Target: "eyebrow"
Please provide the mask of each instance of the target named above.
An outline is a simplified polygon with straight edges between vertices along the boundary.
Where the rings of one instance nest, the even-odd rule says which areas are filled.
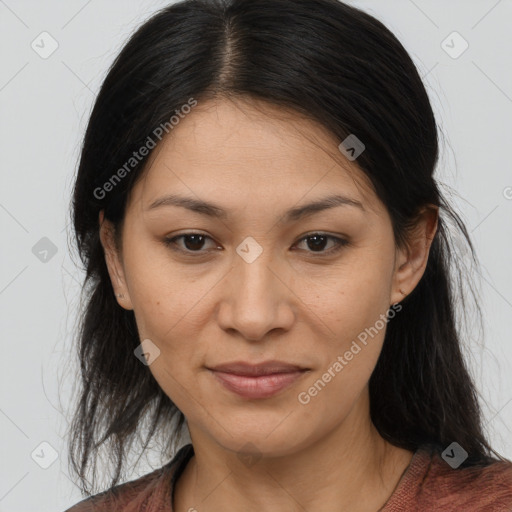
[[[341,195],[331,195],[310,203],[296,207],[290,209],[283,214],[283,222],[292,222],[325,210],[341,206],[355,207],[365,212],[366,211],[363,205],[360,201]],[[214,218],[223,219],[227,219],[229,216],[225,210],[213,203],[188,197],[173,195],[168,195],[157,199],[152,202],[147,209],[147,211],[166,206],[175,206],[185,208],[191,211]]]

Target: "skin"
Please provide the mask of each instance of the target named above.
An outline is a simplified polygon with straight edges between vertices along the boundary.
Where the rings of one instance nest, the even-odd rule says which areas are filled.
[[[337,148],[339,142],[325,128],[292,112],[257,101],[217,99],[198,104],[152,152],[143,178],[136,183],[129,198],[119,251],[113,241],[113,226],[100,214],[100,233],[112,284],[120,306],[134,311],[141,340],[150,339],[161,353],[148,367],[163,390],[185,415],[195,453],[176,485],[175,506],[176,512],[233,510],[260,511],[376,511],[387,502],[414,453],[393,446],[381,437],[370,420],[368,382],[382,348],[386,328],[381,328],[332,380],[306,404],[299,403],[297,394],[308,390],[350,347],[359,334],[376,323],[382,314],[414,289],[424,273],[433,236],[437,228],[437,207],[424,208],[406,250],[395,247],[390,217],[357,164],[346,159]],[[311,369],[292,385],[267,399],[245,399],[223,388],[205,367],[240,360],[255,362],[276,358]],[[365,210],[345,205],[327,209],[295,222],[284,222],[284,211],[337,192],[361,202]],[[215,219],[174,205],[147,210],[152,201],[171,193],[213,202],[228,212],[226,219]],[[264,251],[249,264],[235,250],[250,235]],[[339,252],[328,254],[337,242],[328,238],[319,250],[307,236],[318,232],[348,240]],[[207,236],[203,243],[181,237],[174,244],[189,254],[173,251],[163,239],[193,232]]]

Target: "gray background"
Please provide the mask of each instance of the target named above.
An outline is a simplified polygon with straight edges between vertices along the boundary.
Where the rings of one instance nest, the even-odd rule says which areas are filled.
[[[0,35],[2,54],[0,73],[0,125],[2,186],[0,190],[0,215],[2,238],[0,277],[0,301],[3,357],[0,361],[0,512],[60,511],[83,498],[67,475],[67,453],[64,440],[69,417],[69,400],[78,377],[73,362],[72,332],[75,325],[81,274],[67,240],[69,198],[82,136],[95,95],[110,63],[133,30],[167,1],[85,0],[52,1],[0,0]],[[512,119],[512,68],[511,1],[376,0],[349,2],[378,17],[397,35],[413,58],[423,76],[445,137],[438,175],[465,220],[482,264],[481,304],[485,317],[485,348],[481,347],[468,317],[467,356],[482,396],[486,426],[494,448],[512,460],[512,389],[510,320],[512,313],[512,179],[509,156]],[[30,46],[34,40],[39,52],[51,49],[51,38],[39,35],[46,30],[59,45],[55,52],[45,59]],[[129,480],[149,471],[156,460],[148,458],[135,469]],[[459,56],[466,43],[470,46]]]

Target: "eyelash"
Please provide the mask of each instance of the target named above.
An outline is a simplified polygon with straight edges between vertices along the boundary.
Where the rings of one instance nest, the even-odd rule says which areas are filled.
[[[325,257],[330,256],[340,251],[350,243],[347,240],[320,232],[314,232],[301,238],[297,243],[299,243],[315,236],[321,236],[335,241],[337,245],[329,250],[316,253],[313,251],[305,251],[311,253],[315,257]],[[171,250],[195,257],[196,252],[198,256],[203,255],[208,251],[193,251],[180,248],[176,245],[175,240],[189,236],[198,235],[208,239],[213,240],[209,236],[199,233],[192,232],[190,233],[186,233],[173,237],[164,239],[163,241],[165,246],[169,247]]]

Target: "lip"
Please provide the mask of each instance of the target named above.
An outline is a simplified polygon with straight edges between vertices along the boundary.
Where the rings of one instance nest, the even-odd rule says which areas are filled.
[[[228,390],[242,397],[252,399],[258,399],[267,398],[274,395],[283,390],[291,385],[306,373],[309,369],[279,361],[269,361],[257,364],[251,364],[243,362],[238,362],[221,365],[212,368],[208,368],[217,381],[221,384]]]
[[[208,369],[215,371],[237,375],[253,377],[265,375],[280,374],[291,373],[309,369],[295,364],[288,363],[277,360],[270,360],[255,364],[242,361],[238,361],[222,364]]]

